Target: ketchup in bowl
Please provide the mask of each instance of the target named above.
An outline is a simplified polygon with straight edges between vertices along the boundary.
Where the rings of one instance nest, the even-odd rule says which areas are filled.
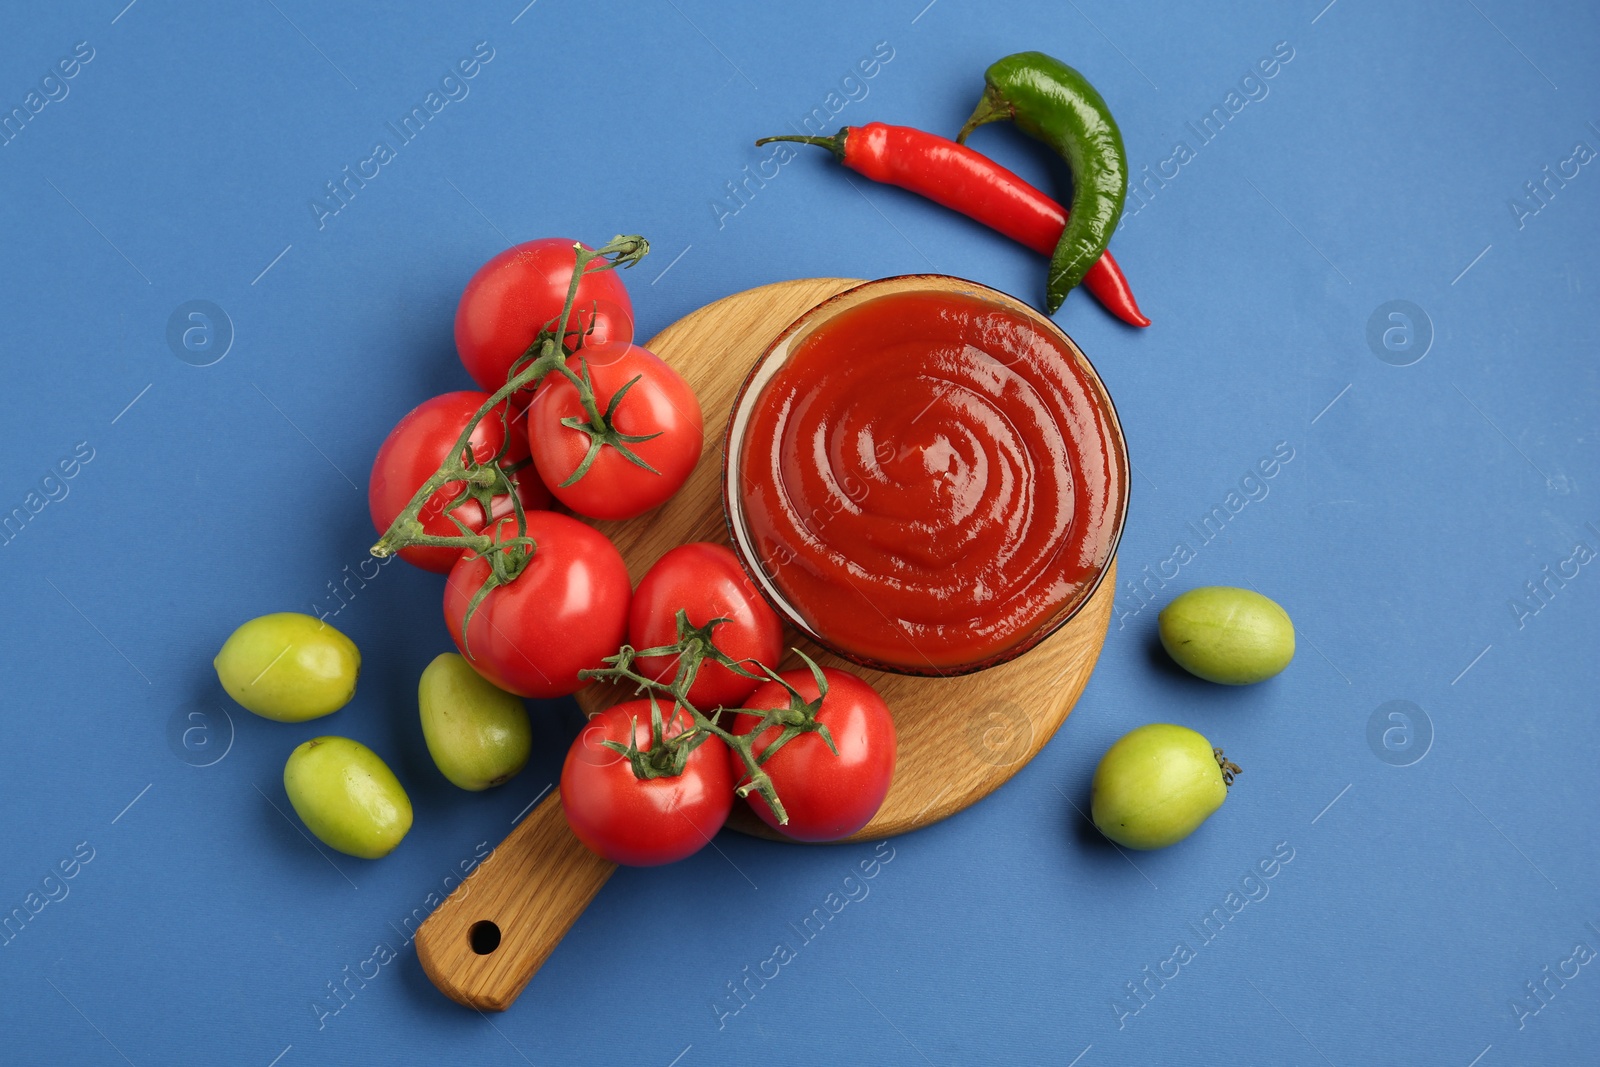
[[[958,674],[1002,663],[1047,637],[1086,602],[1112,561],[1126,511],[1128,463],[1120,426],[1106,391],[1087,359],[1051,321],[1019,301],[975,283],[939,276],[912,276],[865,283],[811,310],[775,341],[746,380],[730,422],[724,474],[724,499],[734,546],[769,600],[797,628],[848,659],[887,671],[929,675]]]

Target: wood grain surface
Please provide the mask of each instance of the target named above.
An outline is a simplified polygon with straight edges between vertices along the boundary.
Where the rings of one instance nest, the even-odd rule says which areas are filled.
[[[1080,614],[1049,639],[1009,664],[947,680],[866,671],[790,634],[787,638],[820,663],[855,671],[877,687],[894,714],[898,743],[897,769],[883,808],[851,841],[871,840],[914,830],[953,815],[988,795],[1019,771],[1055,733],[1080,695],[1095,665],[1110,620],[1115,584],[1115,564]],[[569,830],[554,790],[416,932],[418,956],[433,983],[453,999],[481,1010],[503,1010],[513,1001],[615,868],[586,850]],[[632,521],[595,523],[619,546],[635,583],[666,550],[690,541],[728,542],[721,504],[722,435],[734,396],[751,367],[773,338],[804,311],[859,282],[848,279],[807,279],[778,283],[738,293],[693,312],[656,335],[647,346],[685,376],[702,402],[707,439],[699,464],[680,493],[652,514]],[[589,714],[632,695],[624,689],[596,685],[578,693],[578,703]],[[782,840],[737,800],[730,828]],[[472,928],[487,921],[499,930],[500,946],[485,955],[472,949]]]
[[[617,867],[591,851],[571,832],[556,794],[551,792],[419,927],[413,939],[420,964],[433,983],[451,999],[482,1011],[502,1011],[509,1007]],[[499,943],[488,953],[474,949],[474,927],[490,923]]]

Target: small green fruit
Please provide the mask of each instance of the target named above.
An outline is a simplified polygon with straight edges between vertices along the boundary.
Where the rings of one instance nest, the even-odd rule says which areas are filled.
[[[300,722],[328,715],[346,705],[354,694],[360,666],[360,652],[349,638],[321,620],[299,613],[274,613],[248,621],[233,632],[213,661],[220,682],[231,697],[254,714],[277,721]]]
[[[1095,825],[1106,837],[1128,848],[1144,850],[1164,848],[1187,837],[1224,803],[1232,777],[1240,769],[1225,760],[1204,736],[1188,728],[1170,724],[1149,724],[1129,732],[1109,749],[1098,766],[1092,783],[1091,812]]]
[[[1159,615],[1159,632],[1163,646],[1176,662],[1194,675],[1219,684],[1243,685],[1256,683],[1278,674],[1291,662],[1296,648],[1293,624],[1281,605],[1249,589],[1215,586],[1192,589],[1173,599]]]
[[[293,750],[284,768],[284,786],[291,804],[305,824],[317,838],[338,851],[361,858],[380,858],[395,849],[413,824],[413,808],[403,787],[382,759],[368,747],[348,738],[325,736],[309,740]]]
[[[457,653],[444,653],[435,658],[423,672],[419,685],[419,702],[422,728],[428,749],[440,771],[452,783],[466,790],[481,791],[506,781],[522,770],[530,755],[532,739],[529,718],[521,700],[484,679]]]

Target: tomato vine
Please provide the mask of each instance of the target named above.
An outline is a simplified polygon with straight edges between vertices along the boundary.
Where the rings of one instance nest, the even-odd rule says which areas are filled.
[[[650,246],[642,236],[617,236],[597,250],[574,244],[575,266],[559,318],[545,325],[521,357],[512,365],[507,381],[482,404],[462,431],[445,462],[423,483],[369,552],[382,559],[411,546],[460,548],[489,560],[490,572],[468,606],[463,623],[463,641],[472,615],[494,588],[512,583],[528,565],[538,546],[528,535],[525,511],[507,470],[500,466],[511,438],[509,425],[499,452],[484,463],[477,462],[470,445],[472,435],[482,420],[519,390],[536,386],[553,372],[565,376],[577,390],[586,418],[563,420],[566,425],[591,436],[589,455],[573,478],[580,477],[603,446],[619,448],[631,461],[650,468],[626,446],[650,438],[619,433],[613,423],[617,404],[627,387],[617,393],[603,413],[599,408],[585,365],[577,372],[566,364],[572,353],[563,343],[581,282],[586,272],[633,266],[647,254]],[[516,536],[496,538],[493,523],[481,531],[470,529],[453,511],[469,499],[479,502],[485,515],[491,514],[496,496],[510,496],[515,514]],[[460,535],[434,535],[425,532],[420,516],[434,493],[454,482],[463,486],[446,510]],[[502,420],[510,420],[510,405],[499,408]]]
[[[574,352],[564,342],[581,280],[587,271],[633,266],[649,252],[643,236],[619,236],[593,251],[576,243],[574,270],[560,315],[545,326],[509,370],[506,382],[488,398],[466,424],[445,461],[421,486],[369,551],[381,559],[413,546],[458,548],[488,561],[490,570],[465,611],[461,626],[464,653],[470,619],[490,592],[519,578],[539,547],[529,534],[527,516],[510,478],[516,472],[501,465],[510,439],[510,396],[536,387],[551,373],[562,374],[575,388],[585,416],[563,418],[562,425],[589,436],[586,455],[563,486],[584,477],[603,447],[613,447],[631,462],[655,474],[655,469],[628,446],[659,436],[622,434],[614,425],[618,403],[639,378],[633,378],[613,394],[604,412],[600,409],[585,360],[576,370],[567,364]],[[689,755],[710,737],[717,737],[736,753],[748,779],[735,790],[741,798],[758,791],[782,825],[789,817],[763,764],[792,739],[808,732],[817,732],[836,756],[838,751],[826,726],[816,720],[829,686],[819,665],[796,649],[817,682],[819,696],[810,702],[770,667],[752,660],[736,661],[716,647],[712,632],[729,619],[717,618],[695,627],[682,609],[676,614],[677,640],[673,644],[640,650],[625,644],[598,669],[579,671],[579,678],[633,684],[636,693],[648,695],[651,705],[650,744],[643,750],[632,736],[627,744],[608,740],[604,744],[626,758],[640,780],[682,775]],[[688,693],[702,664],[710,661],[748,679],[777,681],[790,695],[787,707],[762,709],[716,707],[707,714],[688,701]],[[489,515],[497,496],[510,496],[514,511],[515,536],[496,536],[496,523],[475,531],[454,514],[456,508],[472,499]],[[456,535],[428,534],[420,517],[435,493],[454,483],[462,488],[445,510],[460,533]],[[469,445],[474,431],[497,408],[507,431],[497,455],[479,463]],[[637,659],[677,656],[678,668],[671,682],[661,682],[634,669]],[[689,715],[692,727],[669,739],[661,704],[671,703],[670,717]],[[737,734],[722,725],[733,716],[757,717],[756,728]],[[753,746],[774,726],[779,735],[757,755]]]
[[[673,644],[638,651],[628,644],[606,660],[604,668],[580,671],[580,677],[616,683],[632,683],[635,693],[649,695],[652,711],[649,750],[641,750],[633,737],[627,744],[608,740],[603,744],[628,759],[636,777],[644,780],[681,774],[690,753],[712,735],[720,739],[738,756],[749,779],[735,790],[742,799],[755,790],[765,799],[781,825],[788,822],[788,815],[763,764],[792,739],[808,732],[817,732],[836,756],[838,751],[826,726],[815,719],[829,689],[821,668],[804,652],[794,649],[817,681],[819,696],[810,702],[769,666],[755,662],[763,673],[755,673],[746,665],[755,661],[736,661],[718,649],[712,638],[714,628],[730,620],[718,617],[697,628],[682,609],[676,615],[677,639]],[[706,715],[686,698],[701,665],[709,660],[743,677],[778,682],[790,694],[789,706],[771,709],[718,707]],[[678,656],[678,668],[671,682],[662,682],[633,669],[639,658]],[[664,699],[672,704],[674,717],[681,711],[692,719],[692,728],[668,739],[659,703]],[[757,727],[738,734],[722,726],[724,715],[759,717]],[[781,727],[780,735],[757,756],[754,743],[773,726]]]

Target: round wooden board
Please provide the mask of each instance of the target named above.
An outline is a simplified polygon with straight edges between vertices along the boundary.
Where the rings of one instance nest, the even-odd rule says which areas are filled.
[[[974,674],[945,679],[912,677],[865,670],[789,633],[788,639],[821,664],[861,673],[883,696],[894,715],[898,741],[897,769],[884,805],[867,826],[847,841],[873,840],[920,828],[962,811],[1010,779],[1054,734],[1075,704],[1097,661],[1111,615],[1115,583],[1115,565],[1080,614],[1049,639],[1011,663]],[[646,346],[684,375],[699,397],[706,424],[706,442],[699,464],[681,491],[662,508],[638,521],[595,523],[619,546],[635,584],[659,557],[677,545],[693,541],[729,542],[720,498],[724,431],[737,389],[768,344],[795,319],[820,302],[859,283],[855,280],[827,278],[780,282],[731,295],[689,314],[656,335]],[[594,685],[577,694],[582,709],[591,713],[632,695],[620,687]],[[748,833],[788,841],[754,816],[743,803],[736,803],[729,827]]]

